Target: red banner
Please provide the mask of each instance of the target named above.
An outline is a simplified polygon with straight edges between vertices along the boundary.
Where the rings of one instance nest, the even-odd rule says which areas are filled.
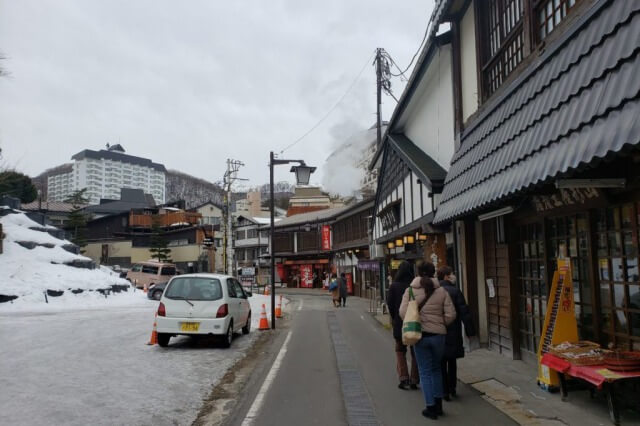
[[[322,228],[322,250],[328,251],[331,250],[331,229],[330,225],[323,225]]]
[[[313,265],[300,265],[300,287],[307,288],[313,288]]]
[[[347,288],[348,294],[353,294],[353,278],[352,273],[347,273],[346,276]]]

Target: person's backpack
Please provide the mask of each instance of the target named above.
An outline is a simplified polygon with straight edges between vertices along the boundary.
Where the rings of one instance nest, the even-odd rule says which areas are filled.
[[[332,291],[336,290],[338,287],[338,285],[337,280],[334,279],[330,282],[329,286],[329,290]]]

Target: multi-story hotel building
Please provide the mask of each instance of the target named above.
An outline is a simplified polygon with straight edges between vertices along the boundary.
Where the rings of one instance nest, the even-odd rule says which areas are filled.
[[[119,143],[104,150],[84,150],[72,156],[73,162],[71,169],[48,177],[47,186],[48,201],[63,201],[76,191],[87,187],[86,195],[89,199],[89,204],[98,204],[101,199],[119,199],[121,188],[141,189],[153,196],[156,203],[165,203],[165,167],[161,164],[153,163],[150,159],[127,155]]]

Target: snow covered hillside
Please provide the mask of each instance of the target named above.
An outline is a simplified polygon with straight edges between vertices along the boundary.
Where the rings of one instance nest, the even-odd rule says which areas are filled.
[[[51,236],[47,231],[56,231],[54,227],[44,227],[28,218],[24,213],[16,212],[0,217],[5,236],[3,244],[4,250],[0,257],[0,300],[17,297],[10,302],[0,303],[0,310],[13,306],[40,305],[45,304],[45,293],[49,290],[48,305],[67,306],[79,304],[87,307],[105,303],[105,293],[123,289],[129,286],[128,282],[106,268],[89,269],[75,266],[91,264],[91,259],[71,252],[74,246],[68,241]],[[135,292],[136,299],[144,299],[142,292]],[[120,299],[122,292],[107,299]],[[64,292],[58,297],[50,296]]]

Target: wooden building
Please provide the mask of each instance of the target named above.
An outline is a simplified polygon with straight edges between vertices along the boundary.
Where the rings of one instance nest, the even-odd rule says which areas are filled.
[[[305,213],[284,218],[275,225],[274,243],[274,253],[279,278],[289,286],[307,288],[322,288],[324,274],[345,273],[351,294],[363,295],[367,282],[373,279],[358,266],[360,261],[367,261],[369,257],[369,225],[368,220],[372,214],[373,200],[372,199],[348,206]]]
[[[456,145],[434,220],[435,225],[453,223],[456,241],[456,269],[479,319],[480,337],[491,349],[517,359],[533,360],[540,338],[551,281],[558,257],[570,257],[573,268],[573,287],[580,338],[624,348],[640,349],[640,276],[638,268],[640,217],[640,78],[640,2],[601,0],[524,0],[444,1],[437,2],[434,30],[445,21],[451,26],[453,54],[453,107]]]

